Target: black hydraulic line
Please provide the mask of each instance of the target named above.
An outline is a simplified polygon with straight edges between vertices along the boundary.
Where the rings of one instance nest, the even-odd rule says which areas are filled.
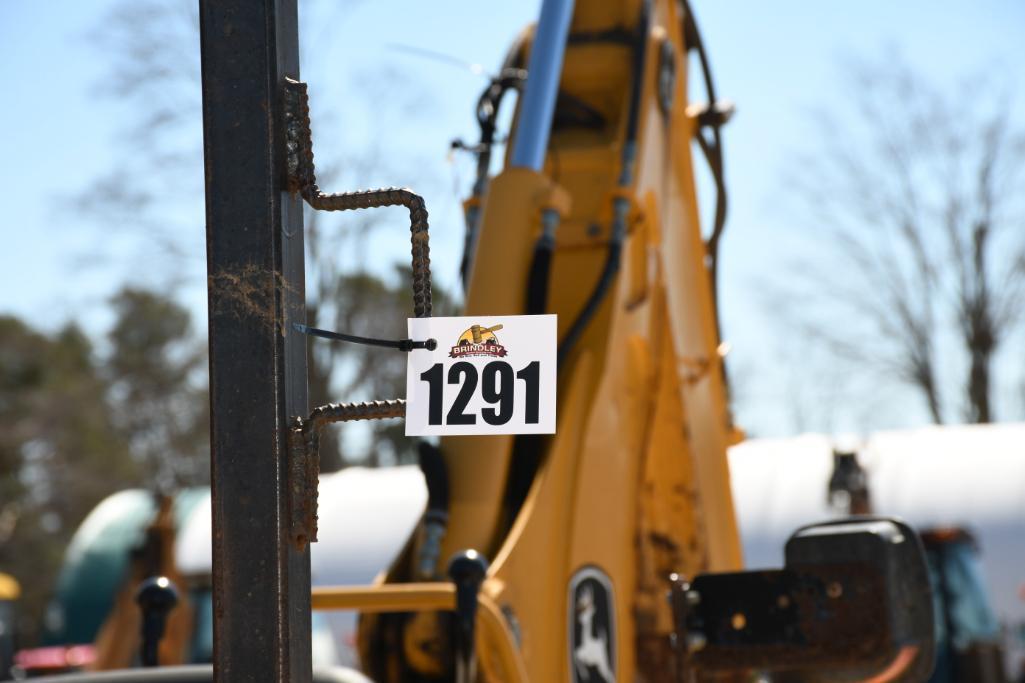
[[[646,0],[642,6],[638,30],[635,38],[633,73],[625,139],[621,162],[621,172],[619,183],[620,187],[626,187],[632,182],[634,164],[636,157],[636,145],[643,88],[648,37],[650,33],[650,25],[651,5],[650,0]]]
[[[592,319],[606,296],[621,266],[621,256],[629,210],[628,200],[618,197],[614,202],[614,212],[612,230],[606,259],[599,279],[583,307],[559,345],[557,359],[560,368]],[[639,25],[635,36],[633,68],[633,77],[624,144],[621,159],[620,188],[626,188],[632,183],[640,112],[651,11],[650,0],[642,5]]]
[[[535,244],[527,284],[526,314],[531,315],[539,315],[545,312],[547,305],[547,299],[551,262],[555,244],[555,234],[560,218],[558,213],[553,209],[548,209],[542,213],[542,233]]]
[[[724,180],[723,153],[721,127],[725,120],[716,109],[718,100],[707,54],[694,14],[687,0],[682,0],[683,12],[683,32],[688,49],[694,49],[697,53],[708,100],[708,112],[704,121],[698,120],[702,124],[697,134],[697,141],[709,165],[716,188],[717,198],[712,230],[706,242],[707,264],[711,283],[717,338],[721,340],[721,324],[719,312],[718,285],[718,254],[721,237],[724,231],[728,205],[728,198]],[[706,127],[711,129],[711,140],[705,137],[702,131]]]
[[[555,244],[555,234],[560,218],[555,210],[546,210],[542,217],[543,229],[534,246],[528,278],[526,308],[527,314],[535,315],[544,313],[547,307],[547,297],[551,265]],[[619,183],[626,177],[628,184],[635,155],[635,145],[641,82],[642,78],[636,73],[631,95],[631,102],[627,124],[628,138],[623,157],[624,170]],[[643,60],[646,41],[646,31],[642,31],[638,43],[635,47],[635,65],[640,58],[641,64],[641,74],[643,74]],[[567,95],[560,100],[565,105],[588,108],[586,104]],[[647,28],[647,18],[642,15],[642,27]],[[557,115],[553,120],[553,128],[558,118]]]
[[[547,298],[552,258],[555,247],[555,235],[560,219],[558,212],[549,208],[542,213],[542,233],[535,243],[527,283],[526,313],[532,315],[543,314],[547,307]],[[560,98],[558,106],[588,106],[573,98],[568,96]],[[628,128],[636,130],[636,112],[631,112],[634,114],[632,122],[628,124]],[[559,109],[557,109],[556,116],[553,120],[553,128],[557,123]],[[629,157],[633,158],[632,147]]]
[[[481,196],[486,188],[497,127],[497,119],[501,103],[508,92],[512,90],[519,91],[525,84],[527,77],[527,70],[504,65],[500,73],[488,86],[479,99],[476,113],[481,134],[478,148],[478,158],[473,195]]]
[[[727,199],[724,179],[721,134],[722,117],[715,109],[717,100],[709,63],[700,34],[687,0],[683,0],[684,10],[684,30],[688,45],[697,51],[710,104],[706,124],[712,131],[711,141],[699,134],[698,143],[711,168],[717,191],[716,209],[712,232],[706,244],[713,299],[715,303],[717,338],[721,338],[721,326],[718,308],[717,271],[719,242],[725,226]],[[623,200],[618,200],[608,254],[599,280],[583,308],[559,346],[558,359],[560,367],[597,311],[612,284],[621,264],[622,243],[625,237],[628,208]],[[620,186],[625,187],[631,183],[636,151],[636,140],[641,94],[647,31],[640,33],[636,44],[635,69],[627,127],[627,137],[624,145]],[[642,9],[642,26],[646,27],[651,5],[646,2]]]
[[[477,155],[477,165],[475,181],[473,186],[472,197],[478,200],[485,195],[497,126],[497,118],[500,106],[506,94],[511,90],[519,90],[526,81],[527,73],[522,67],[519,61],[523,38],[522,34],[514,43],[507,53],[498,76],[493,78],[479,98],[477,108],[477,118],[480,131],[480,143],[473,149]],[[467,208],[464,248],[460,266],[460,275],[465,290],[469,284],[468,280],[478,238],[480,215],[478,206]],[[455,146],[463,146],[457,142]]]
[[[499,108],[506,94],[511,90],[519,90],[526,79],[526,70],[506,66],[484,91],[479,99],[477,109],[477,118],[481,133],[478,145],[471,148],[458,141],[454,142],[452,146],[473,150],[477,156],[476,176],[472,191],[472,197],[478,200],[484,196],[487,188],[489,171],[497,128],[497,119]],[[465,290],[469,285],[470,266],[472,262],[479,233],[480,209],[478,205],[468,207],[466,215],[466,230],[463,253],[460,265],[460,276]]]
[[[427,509],[424,516],[423,535],[416,562],[416,570],[421,580],[433,580],[436,576],[442,541],[447,530],[449,514],[449,480],[447,466],[439,447],[422,440],[418,446],[418,463],[423,474],[428,493]]]
[[[614,220],[606,260],[600,277],[584,306],[559,345],[557,359],[557,367],[563,367],[563,362],[595,314],[610,288],[621,263],[621,255],[629,209],[628,201],[619,197],[614,204]],[[518,435],[513,443],[512,462],[503,498],[505,517],[502,522],[507,531],[527,496],[541,462],[547,439],[540,435]],[[623,187],[631,183],[639,121],[640,99],[642,94],[647,38],[650,32],[650,0],[646,0],[642,7],[639,25],[633,36],[634,43],[633,78],[626,128],[626,139],[621,157],[622,165],[619,183]],[[545,308],[551,255],[554,248],[554,231],[559,215],[551,210],[541,237],[535,247],[527,290],[527,313],[543,313]]]
[[[562,368],[565,360],[594,316],[608,292],[621,265],[621,256],[625,232],[626,214],[629,208],[626,199],[618,199],[616,203],[617,216],[613,221],[613,233],[600,277],[582,309],[559,345],[557,353],[557,367]]]
[[[542,236],[535,245],[528,280],[526,314],[531,315],[544,314],[547,304],[548,283],[551,264],[553,245]]]
[[[452,144],[456,147],[475,150],[477,156],[477,169],[473,192],[473,198],[481,198],[486,190],[499,108],[502,100],[508,91],[521,89],[527,78],[527,71],[514,66],[519,50],[518,42],[508,54],[501,72],[484,91],[478,103],[477,116],[481,131],[480,143],[475,147],[470,148],[458,141]],[[554,242],[554,236],[542,236],[535,245],[528,285],[527,310],[529,314],[544,313],[547,296],[547,279]],[[552,124],[553,131],[559,129],[564,123],[561,115],[572,110],[573,115],[566,117],[579,125],[601,128],[605,122],[604,117],[580,99],[560,91]],[[467,228],[460,271],[464,289],[468,287],[469,272],[479,232],[480,206],[470,206],[466,216]],[[597,34],[570,34],[569,42],[621,41],[625,35],[627,42],[633,39],[628,32],[618,30]]]
[[[427,509],[447,512],[449,508],[449,486],[448,473],[445,467],[445,462],[438,447],[426,441],[421,441],[418,447],[418,460],[420,468],[423,473],[428,493]]]

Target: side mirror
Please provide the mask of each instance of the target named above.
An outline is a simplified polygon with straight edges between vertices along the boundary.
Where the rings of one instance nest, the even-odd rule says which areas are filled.
[[[685,630],[685,642],[699,645],[688,653],[689,665],[700,671],[770,670],[791,672],[785,679],[819,683],[852,681],[924,682],[932,672],[935,650],[932,594],[921,541],[910,527],[894,518],[856,517],[802,527],[789,538],[785,550],[786,566],[781,570],[699,575],[689,586],[676,586],[674,603],[678,635]]]

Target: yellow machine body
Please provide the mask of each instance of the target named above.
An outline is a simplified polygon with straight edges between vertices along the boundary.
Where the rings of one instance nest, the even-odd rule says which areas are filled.
[[[21,594],[21,590],[20,585],[15,578],[8,574],[0,572],[0,601],[9,601],[13,602],[19,598]]]
[[[527,681],[571,681],[570,582],[580,569],[597,568],[608,577],[614,602],[615,662],[619,681],[659,680],[670,675],[668,643],[673,624],[666,597],[668,575],[739,569],[741,562],[725,453],[732,431],[717,340],[714,303],[698,213],[691,149],[696,121],[687,114],[686,54],[677,3],[653,2],[639,110],[636,169],[629,187],[618,184],[632,81],[633,45],[611,42],[569,41],[560,90],[603,114],[606,124],[599,130],[553,129],[544,173],[509,167],[491,181],[483,202],[480,232],[467,293],[465,316],[523,315],[533,246],[542,230],[542,211],[555,209],[561,215],[551,267],[546,312],[558,314],[560,339],[581,310],[600,275],[608,250],[615,198],[627,199],[630,209],[620,268],[598,311],[559,369],[557,433],[537,443],[538,462],[523,503],[511,510],[507,504],[509,480],[517,465],[513,436],[450,437],[440,442],[450,479],[449,525],[440,557],[472,547],[492,559],[481,597],[497,606],[510,621]],[[636,32],[642,7],[640,1],[579,0],[569,33]],[[666,109],[659,99],[658,70],[667,41],[676,63],[671,105]],[[489,651],[487,633],[478,638],[483,677],[495,681],[516,679]],[[417,649],[417,637],[406,638],[406,658],[426,674],[432,668]],[[428,633],[441,623],[426,616],[406,628]],[[409,573],[397,567],[387,580],[400,581]]]

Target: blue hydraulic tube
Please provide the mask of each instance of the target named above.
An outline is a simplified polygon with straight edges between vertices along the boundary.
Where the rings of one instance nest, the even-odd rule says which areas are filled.
[[[573,14],[574,0],[544,0],[530,54],[526,87],[521,105],[510,165],[540,171],[543,166],[551,129],[569,28]]]

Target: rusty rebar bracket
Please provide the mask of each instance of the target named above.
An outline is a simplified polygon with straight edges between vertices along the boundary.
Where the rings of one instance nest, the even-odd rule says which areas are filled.
[[[284,92],[288,185],[289,191],[300,193],[313,209],[331,211],[353,210],[393,206],[404,206],[409,210],[412,251],[412,268],[414,317],[430,317],[432,308],[428,215],[424,199],[408,188],[388,188],[333,194],[324,194],[316,184],[307,84],[286,78]]]
[[[411,239],[413,311],[416,318],[430,317],[432,312],[432,288],[430,268],[428,213],[423,198],[406,188],[390,188],[334,194],[323,193],[317,185],[313,157],[309,103],[306,83],[286,78],[283,93],[286,124],[287,184],[289,192],[298,192],[313,209],[329,211],[341,211],[404,205],[409,210]],[[400,399],[359,403],[328,404],[314,409],[308,418],[295,417],[288,435],[292,541],[300,549],[317,540],[317,511],[320,431],[328,423],[405,417],[405,401]]]
[[[317,513],[320,460],[319,456],[320,432],[329,423],[396,418],[406,417],[406,402],[400,398],[394,400],[336,404],[329,404],[315,408],[307,419],[295,417],[290,428],[288,440],[290,459],[291,536],[298,549],[302,549],[309,543],[316,542],[318,521]]]

